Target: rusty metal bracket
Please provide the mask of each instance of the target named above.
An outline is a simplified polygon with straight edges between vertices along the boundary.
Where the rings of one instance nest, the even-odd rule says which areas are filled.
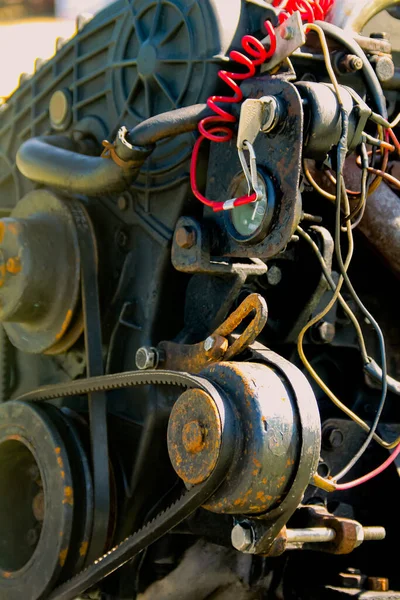
[[[263,297],[258,294],[250,294],[230,316],[204,341],[191,345],[181,344],[165,341],[161,342],[157,348],[162,368],[164,369],[194,373],[200,373],[207,365],[223,360],[230,360],[254,342],[266,324],[268,313],[267,305]],[[230,344],[228,338],[252,312],[256,314],[241,334]]]
[[[196,219],[189,217],[181,217],[177,223],[174,235],[171,256],[173,265],[176,270],[186,273],[200,273],[224,276],[240,275],[244,282],[248,276],[259,276],[265,274],[268,269],[265,263],[260,259],[251,257],[247,260],[230,259],[212,255],[210,247],[210,237],[216,239],[220,236],[218,231],[211,233],[208,228],[204,223],[200,224]]]

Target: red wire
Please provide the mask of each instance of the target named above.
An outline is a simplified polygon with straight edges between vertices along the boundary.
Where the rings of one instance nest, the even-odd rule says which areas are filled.
[[[337,490],[342,491],[350,489],[367,482],[373,478],[380,474],[384,471],[395,461],[397,457],[400,453],[400,443],[399,443],[388,459],[384,463],[374,470],[358,479],[352,481],[347,483],[341,484],[337,484],[335,487],[335,491]]]
[[[211,96],[206,103],[214,111],[215,115],[203,119],[199,124],[200,136],[195,145],[193,151],[190,172],[192,191],[196,198],[206,205],[213,207],[214,212],[220,211],[228,207],[222,202],[215,202],[208,199],[199,191],[196,180],[197,164],[200,146],[205,139],[218,143],[229,142],[233,136],[233,131],[228,125],[236,122],[236,117],[217,104],[229,104],[238,103],[243,100],[243,94],[237,82],[245,80],[254,76],[256,72],[256,68],[272,57],[276,49],[276,32],[271,22],[267,20],[264,25],[269,36],[270,46],[268,51],[256,37],[247,35],[242,38],[242,47],[248,56],[235,50],[230,52],[230,59],[243,66],[248,70],[244,73],[237,73],[220,70],[218,74],[221,80],[229,86],[233,92],[234,96]],[[282,23],[296,10],[300,11],[302,20],[312,22],[316,19],[323,19],[335,0],[273,0],[273,6],[281,9],[278,22]],[[256,201],[256,193],[235,199],[233,206],[238,206]]]

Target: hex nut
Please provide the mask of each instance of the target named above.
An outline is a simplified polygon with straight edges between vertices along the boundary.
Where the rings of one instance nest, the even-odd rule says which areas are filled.
[[[158,357],[157,352],[155,348],[146,347],[142,347],[137,350],[136,355],[135,361],[136,363],[136,367],[140,370],[145,370],[152,369],[156,367],[158,362]]]
[[[211,336],[207,338],[204,343],[204,350],[207,352],[211,350],[214,347],[215,343],[215,338]]]
[[[182,226],[177,229],[175,233],[175,240],[178,246],[183,249],[190,249],[195,245],[196,241],[196,232],[192,227]]]
[[[249,527],[245,527],[240,524],[236,524],[233,528],[231,534],[231,538],[232,546],[237,550],[241,552],[249,552],[253,545],[254,537],[252,529]]]

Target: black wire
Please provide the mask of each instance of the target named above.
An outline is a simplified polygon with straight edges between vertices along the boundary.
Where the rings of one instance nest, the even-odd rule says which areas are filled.
[[[321,28],[327,36],[344,46],[349,53],[357,56],[362,59],[363,63],[362,73],[378,113],[387,120],[388,117],[385,97],[382,88],[375,72],[364,52],[352,36],[333,24],[322,21],[317,21],[314,23]]]
[[[341,200],[343,196],[348,199],[343,174],[343,165],[346,147],[348,124],[348,116],[345,110],[342,108],[342,135],[337,150],[337,175],[336,200],[338,208],[335,229],[335,250],[340,272],[353,299],[363,314],[369,321],[377,334],[381,358],[382,372],[382,385],[381,398],[375,418],[367,437],[361,447],[349,462],[335,477],[335,481],[339,480],[347,474],[365,453],[375,434],[384,408],[387,395],[387,368],[384,336],[379,325],[360,299],[353,287],[344,265],[341,251],[340,228],[340,214]]]

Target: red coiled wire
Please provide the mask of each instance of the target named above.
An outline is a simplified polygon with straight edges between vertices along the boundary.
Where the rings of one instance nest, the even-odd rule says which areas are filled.
[[[194,146],[193,150],[190,173],[191,184],[193,193],[202,203],[213,208],[215,213],[226,209],[226,202],[216,202],[208,199],[198,190],[196,173],[199,153],[202,142],[206,139],[218,143],[230,141],[233,136],[233,130],[224,124],[236,123],[236,118],[217,104],[238,103],[243,100],[243,94],[237,82],[245,80],[254,76],[256,72],[256,68],[272,57],[276,49],[276,34],[271,22],[267,20],[264,25],[269,36],[270,44],[268,51],[256,37],[247,35],[242,38],[242,48],[249,56],[235,50],[230,53],[230,59],[247,68],[247,72],[240,74],[221,70],[218,75],[234,92],[234,96],[211,96],[206,103],[214,111],[215,115],[207,117],[200,122],[198,127],[200,135]],[[283,23],[294,11],[299,10],[304,21],[312,22],[316,19],[323,20],[335,0],[273,0],[273,6],[281,9],[279,20]],[[256,193],[234,199],[233,206],[238,206],[256,201]],[[206,128],[211,124],[218,123],[216,127]]]

